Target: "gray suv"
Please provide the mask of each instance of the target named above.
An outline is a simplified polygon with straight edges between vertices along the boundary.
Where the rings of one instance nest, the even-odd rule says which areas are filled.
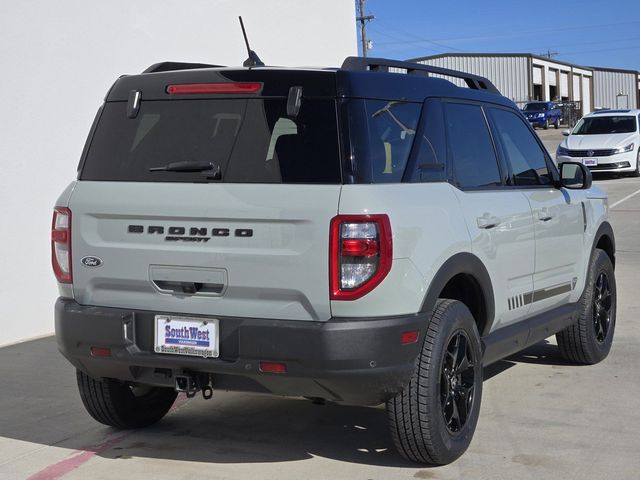
[[[255,67],[226,68],[199,64],[158,63],[139,75],[120,77],[110,89],[92,127],[79,164],[78,175],[55,203],[52,230],[52,260],[60,295],[54,309],[59,350],[76,367],[79,391],[86,409],[98,421],[117,428],[140,428],[161,420],[180,392],[210,398],[214,390],[249,391],[366,406],[386,403],[392,437],[401,455],[418,462],[443,465],[458,458],[471,442],[480,410],[484,367],[556,333],[561,354],[573,362],[591,364],[605,359],[611,347],[616,315],[615,244],[605,193],[592,186],[590,172],[582,164],[565,162],[559,172],[522,113],[485,78],[429,66],[379,59],[347,58],[341,68],[322,69]],[[458,87],[447,78],[463,79],[468,88]]]

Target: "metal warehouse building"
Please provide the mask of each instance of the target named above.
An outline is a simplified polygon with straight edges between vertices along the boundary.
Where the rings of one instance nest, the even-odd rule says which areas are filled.
[[[486,77],[494,83],[501,93],[517,103],[521,104],[531,100],[577,102],[580,111],[583,115],[599,108],[640,108],[640,73],[635,71],[580,66],[527,53],[481,54],[452,53],[416,58],[409,61],[468,72]],[[449,79],[458,84],[462,84],[461,80]]]
[[[596,67],[592,67],[594,74],[594,106],[596,109],[601,108],[615,108],[619,109],[630,108],[640,108],[640,74],[636,71],[616,69],[607,69]]]

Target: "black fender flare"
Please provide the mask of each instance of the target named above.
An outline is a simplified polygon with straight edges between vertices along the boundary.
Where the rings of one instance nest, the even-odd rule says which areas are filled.
[[[613,229],[611,225],[608,221],[604,221],[598,228],[594,236],[594,240],[592,244],[590,255],[588,261],[590,262],[591,258],[592,258],[597,245],[603,236],[607,236],[611,240],[612,252],[612,256],[611,260],[615,269],[615,254],[616,250],[615,237]]]
[[[485,300],[485,309],[486,321],[482,331],[479,332],[481,337],[486,335],[489,332],[494,321],[495,313],[495,302],[494,293],[490,276],[486,268],[480,259],[476,256],[467,252],[461,252],[451,257],[442,265],[433,278],[429,286],[421,307],[421,312],[428,312],[433,310],[441,292],[449,281],[458,274],[468,274],[474,278],[482,292]]]

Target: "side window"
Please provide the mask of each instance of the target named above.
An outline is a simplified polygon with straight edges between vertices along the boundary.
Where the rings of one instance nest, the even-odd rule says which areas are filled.
[[[461,188],[477,188],[502,185],[496,156],[487,125],[481,107],[468,104],[446,103],[445,107],[447,140],[456,185]]]
[[[352,99],[347,103],[348,115],[349,135],[351,146],[352,163],[355,176],[355,183],[401,183],[416,133],[422,104],[397,101]]]
[[[491,109],[491,115],[495,125],[495,135],[500,145],[506,161],[510,164],[513,171],[513,181],[515,185],[523,186],[542,185],[549,185],[553,183],[552,178],[547,166],[545,153],[521,118],[514,113],[500,109]]]
[[[413,169],[409,182],[431,182],[446,181],[446,143],[443,111],[441,102],[436,100],[427,100],[424,105],[421,121],[414,145],[413,159],[414,157]]]
[[[368,125],[368,139],[366,147],[370,161],[371,183],[390,183],[401,182],[415,136],[421,109],[421,104],[390,101],[365,100]]]

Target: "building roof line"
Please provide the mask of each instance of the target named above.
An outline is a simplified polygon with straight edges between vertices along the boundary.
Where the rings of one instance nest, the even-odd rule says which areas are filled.
[[[475,57],[479,58],[486,57],[518,57],[535,59],[543,61],[585,70],[614,70],[601,67],[592,67],[574,64],[569,62],[554,59],[530,53],[469,53],[456,52],[452,53],[446,53],[420,57],[409,59],[408,62],[418,62],[426,60],[430,60],[447,57]],[[638,72],[630,70],[626,72],[638,73]]]
[[[595,71],[615,72],[622,73],[628,73],[633,74],[640,75],[640,71],[638,70],[623,69],[617,68],[602,67],[598,67],[590,66],[592,67],[587,67]]]

